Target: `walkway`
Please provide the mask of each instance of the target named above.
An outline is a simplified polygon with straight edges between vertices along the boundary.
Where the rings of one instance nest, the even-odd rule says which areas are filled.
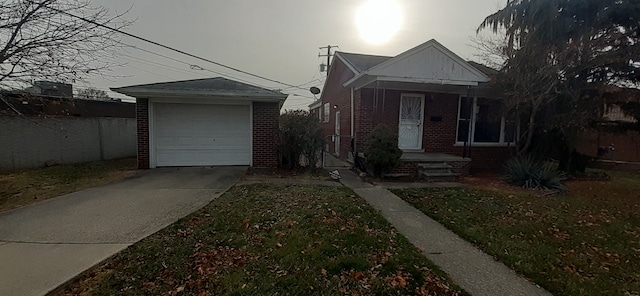
[[[347,169],[339,169],[342,178],[341,182],[354,191],[376,209],[402,234],[417,247],[424,249],[425,255],[451,277],[453,281],[472,295],[483,295],[492,296],[503,295],[507,296],[518,295],[551,295],[550,293],[519,276],[515,272],[469,243],[410,205],[386,189],[363,182],[355,173]]]

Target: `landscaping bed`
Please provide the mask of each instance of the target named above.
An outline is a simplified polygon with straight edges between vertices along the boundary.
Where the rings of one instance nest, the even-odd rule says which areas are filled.
[[[347,188],[326,186],[258,184],[235,187],[199,211],[137,243],[93,269],[86,272],[63,290],[60,295],[409,295],[467,295],[456,287],[413,246],[363,200]]]
[[[122,159],[78,164],[62,165],[50,167],[26,170],[16,172],[0,174],[0,211],[16,208],[51,198],[92,187],[104,185],[115,182],[137,175],[136,162],[135,158]]]
[[[611,181],[595,180],[567,182],[568,194],[555,195],[510,187],[494,178],[470,178],[471,189],[416,189],[394,190],[396,194],[428,215],[525,276],[531,279],[556,295],[640,295],[640,176],[632,173],[616,172],[606,172],[611,175]]]

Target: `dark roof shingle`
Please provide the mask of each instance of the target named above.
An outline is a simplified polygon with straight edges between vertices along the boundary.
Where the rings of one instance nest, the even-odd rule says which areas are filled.
[[[143,91],[154,92],[164,92],[208,93],[212,95],[239,96],[255,96],[278,97],[286,97],[287,95],[280,92],[220,77],[209,78],[190,80],[156,83],[112,88],[113,91],[124,93],[143,92]]]

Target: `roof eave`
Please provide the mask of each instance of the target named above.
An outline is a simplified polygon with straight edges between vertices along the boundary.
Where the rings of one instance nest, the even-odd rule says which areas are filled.
[[[288,95],[286,94],[242,94],[226,92],[196,91],[182,91],[137,89],[121,88],[111,88],[112,91],[136,98],[232,98],[238,100],[261,101],[285,101]]]
[[[355,77],[343,84],[344,87],[351,86],[355,88],[355,89],[359,89],[368,85],[373,82],[379,81],[394,82],[404,82],[424,84],[456,85],[461,86],[477,86],[481,83],[485,83],[489,81],[488,79],[485,81],[480,80],[476,81],[468,80],[460,81],[456,80],[440,79],[417,78],[409,77],[400,77],[378,76],[370,75],[363,73],[364,74]]]

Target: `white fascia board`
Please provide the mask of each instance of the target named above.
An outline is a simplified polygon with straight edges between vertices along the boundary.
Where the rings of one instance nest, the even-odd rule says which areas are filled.
[[[127,93],[121,92],[127,95],[132,96],[136,98],[156,98],[173,99],[178,102],[185,99],[199,99],[204,101],[209,100],[216,100],[220,99],[225,100],[244,101],[253,102],[251,101],[266,102],[278,102],[283,103],[286,99],[286,97],[257,96],[237,96],[204,94],[184,93],[172,93],[150,92],[145,92]]]
[[[458,81],[454,80],[432,79],[415,78],[407,77],[389,77],[379,76],[381,77],[376,77],[375,81],[405,82],[415,83],[430,84],[450,85],[469,86],[477,86],[479,82],[471,81]]]
[[[367,75],[367,71],[365,71],[355,76],[343,84],[344,87],[350,86],[352,84],[356,81],[363,77],[363,76]]]
[[[360,72],[355,69],[341,54],[340,52],[336,52],[334,55],[334,57],[336,57],[342,61],[355,75],[358,75]]]
[[[137,98],[159,97],[174,98],[231,98],[237,100],[260,101],[284,101],[289,96],[285,94],[279,95],[240,95],[233,93],[213,93],[206,91],[177,91],[165,90],[123,89],[111,89],[113,91]]]
[[[322,101],[321,100],[317,100],[315,101],[309,105],[308,106],[311,111],[312,109],[320,107],[322,105]]]
[[[479,86],[478,82],[472,81],[459,81],[453,80],[431,79],[404,77],[375,76],[364,75],[366,76],[361,79],[347,82],[355,89],[359,89],[371,84],[372,83],[377,81],[384,82],[404,82],[408,83],[431,84],[442,85],[465,86]]]

